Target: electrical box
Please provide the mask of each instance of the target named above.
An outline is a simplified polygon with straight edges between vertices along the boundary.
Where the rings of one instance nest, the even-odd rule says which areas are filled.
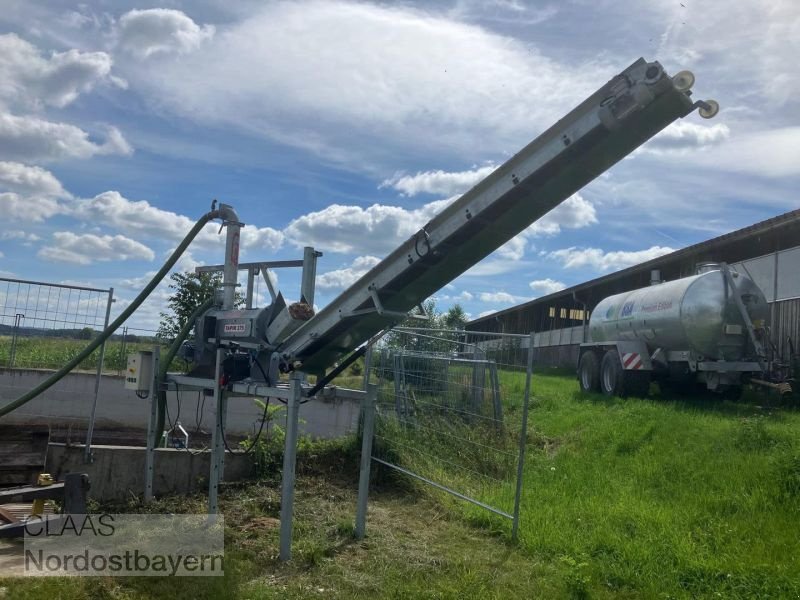
[[[152,364],[153,366],[153,353],[150,351],[140,351],[128,356],[125,380],[125,389],[133,390],[139,392],[149,392],[153,375]]]

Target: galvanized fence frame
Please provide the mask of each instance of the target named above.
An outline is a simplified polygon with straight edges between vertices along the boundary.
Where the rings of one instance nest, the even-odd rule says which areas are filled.
[[[464,364],[473,366],[471,388],[469,401],[474,408],[476,395],[475,382],[480,379],[480,397],[485,399],[484,382],[480,373],[482,363],[487,367],[493,415],[489,417],[476,413],[466,417],[468,424],[471,417],[490,418],[504,428],[502,412],[498,410],[500,387],[496,362],[487,358],[507,341],[513,339],[518,349],[525,349],[524,362],[515,366],[525,369],[524,391],[522,395],[520,429],[517,437],[516,460],[513,484],[513,507],[506,511],[500,508],[426,475],[377,455],[374,450],[375,439],[380,437],[378,422],[387,410],[381,408],[379,399],[381,383],[371,381],[373,372],[382,370],[376,364],[376,344],[385,334],[377,336],[371,340],[365,358],[364,389],[368,391],[362,403],[362,446],[357,513],[355,531],[359,539],[365,536],[368,491],[371,463],[375,462],[506,519],[512,522],[511,536],[514,541],[518,539],[521,497],[523,492],[524,469],[533,365],[533,335],[511,335],[453,330],[398,328],[392,331],[394,335],[412,335],[416,339],[428,338],[432,343],[442,342],[462,347],[472,347],[472,357],[459,356],[448,352],[449,356],[436,356],[434,351],[428,357],[423,353],[417,353],[424,360],[441,360],[449,363]],[[403,367],[393,358],[394,386],[397,391],[405,384]],[[405,416],[407,409],[396,396],[394,413]],[[403,349],[396,348],[395,357],[403,355]],[[445,463],[462,468],[444,458],[439,458]],[[472,440],[458,440],[467,443],[481,444]],[[451,409],[463,413],[462,409]]]
[[[109,323],[111,308],[114,301],[114,288],[102,289],[82,286],[0,277],[0,291],[3,301],[0,317],[0,324],[13,326],[7,368],[12,369],[21,368],[16,364],[20,331],[26,323],[31,323],[30,330],[45,332],[49,330],[75,330],[81,328],[106,329]],[[88,463],[91,459],[91,444],[107,344],[103,343],[99,349],[96,365],[93,401],[88,419],[84,458]],[[46,337],[33,335],[29,337]]]

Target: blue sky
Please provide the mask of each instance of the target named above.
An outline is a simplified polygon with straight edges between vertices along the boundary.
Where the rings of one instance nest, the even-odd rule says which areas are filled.
[[[512,0],[404,3],[314,2],[36,2],[0,0],[0,204],[5,226],[0,234],[0,275],[116,288],[121,309],[215,198],[234,205],[246,224],[242,260],[297,258],[306,244],[321,250],[317,304],[324,305],[440,210],[639,56],[660,61],[671,74],[687,68],[696,74],[695,96],[719,100],[719,117],[706,122],[694,114],[673,126],[436,295],[442,310],[458,301],[473,318],[797,208],[800,177],[800,83],[795,57],[800,53],[800,7],[792,0],[755,1],[517,2]],[[221,262],[223,245],[211,226],[179,267]],[[132,321],[138,326],[154,326],[168,291],[162,286]],[[278,284],[288,298],[298,297],[299,273],[281,270]]]

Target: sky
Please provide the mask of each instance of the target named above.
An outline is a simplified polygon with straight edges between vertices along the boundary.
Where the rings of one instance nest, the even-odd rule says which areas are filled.
[[[0,276],[115,289],[117,313],[130,302],[214,199],[233,205],[246,225],[242,235],[242,261],[301,259],[304,245],[319,249],[316,305],[324,306],[439,212],[638,57],[660,61],[670,75],[687,68],[695,73],[694,97],[718,100],[722,110],[713,121],[692,114],[671,126],[434,296],[441,311],[458,302],[473,319],[797,208],[800,171],[800,5],[794,0],[680,0],[523,2],[514,0],[400,2],[164,0],[156,3],[103,0],[87,2],[0,0]],[[224,237],[210,224],[177,265],[179,270],[223,262]],[[154,328],[169,292],[164,283],[130,321],[131,326]],[[299,269],[276,271],[279,287],[290,300],[299,298]],[[262,284],[257,290],[262,306],[268,293]]]

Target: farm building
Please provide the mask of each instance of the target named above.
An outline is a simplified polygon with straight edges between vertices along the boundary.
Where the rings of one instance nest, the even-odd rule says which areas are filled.
[[[579,343],[587,341],[589,316],[596,305],[605,297],[647,286],[653,277],[668,281],[694,274],[698,264],[709,262],[726,262],[738,271],[746,273],[760,286],[770,305],[770,325],[773,341],[780,356],[788,358],[792,348],[800,343],[800,210],[795,210],[736,231],[682,249],[646,262],[594,279],[508,309],[471,321],[466,328],[472,331],[507,333],[535,333],[536,361],[539,365],[574,367],[577,361]]]

